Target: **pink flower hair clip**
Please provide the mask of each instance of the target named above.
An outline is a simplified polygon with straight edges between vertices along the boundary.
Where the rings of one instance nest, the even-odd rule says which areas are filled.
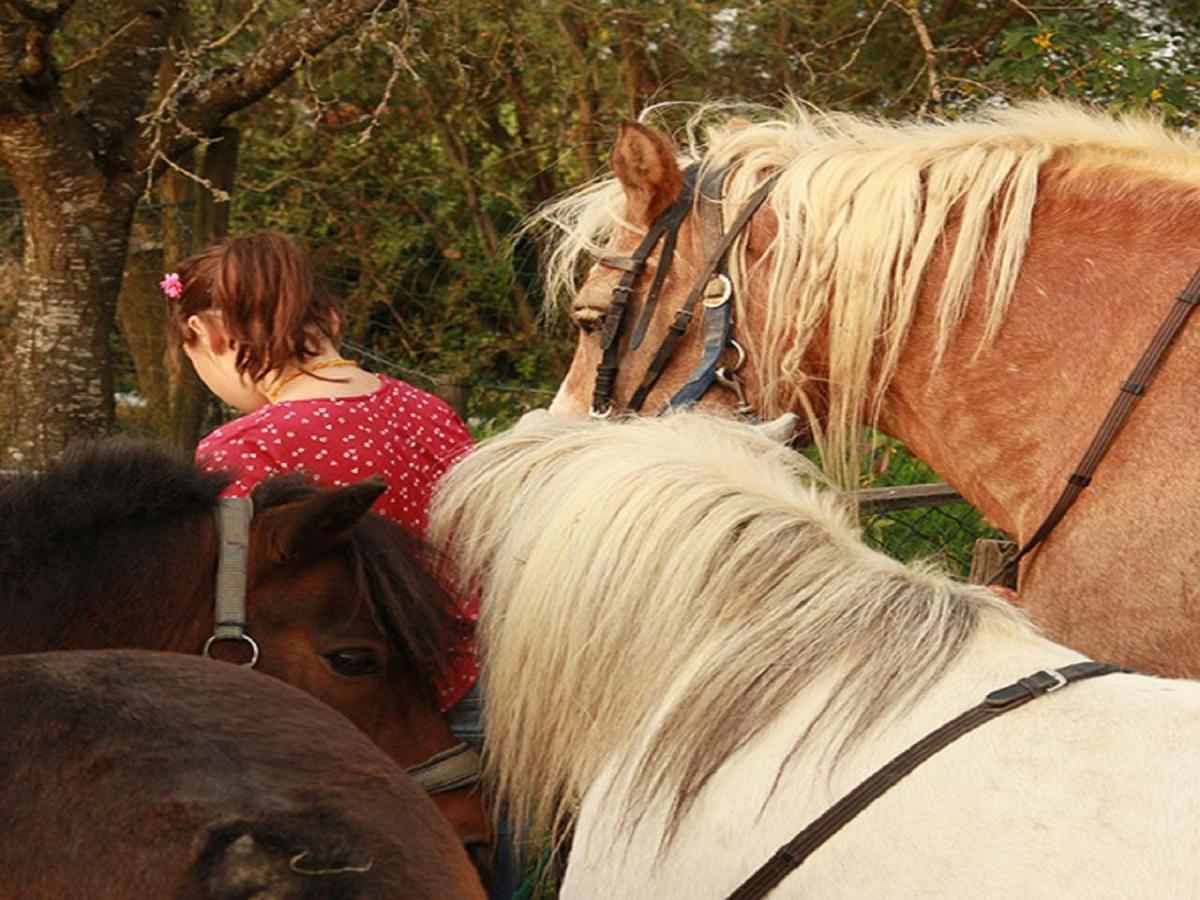
[[[166,274],[159,284],[160,288],[166,296],[174,300],[178,300],[182,296],[183,290],[183,284],[178,274],[174,272]]]

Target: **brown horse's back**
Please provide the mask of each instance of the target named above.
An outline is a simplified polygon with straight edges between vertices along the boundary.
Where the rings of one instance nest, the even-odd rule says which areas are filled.
[[[175,654],[134,651],[91,651],[0,657],[0,791],[5,817],[0,843],[0,896],[11,898],[360,898],[451,898],[484,896],[474,870],[456,835],[426,794],[347,720],[294,688],[233,666]]]

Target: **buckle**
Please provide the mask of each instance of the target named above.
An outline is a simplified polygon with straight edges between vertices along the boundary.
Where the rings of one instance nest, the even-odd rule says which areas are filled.
[[[703,294],[703,303],[706,308],[717,308],[728,302],[733,292],[733,287],[730,278],[723,273],[714,273],[706,284]],[[713,281],[717,282],[717,290],[713,292]]]
[[[1068,680],[1059,670],[1047,670],[1043,669],[1038,673],[1049,677],[1053,683],[1044,689],[1043,693],[1051,693],[1060,689],[1068,684]]]

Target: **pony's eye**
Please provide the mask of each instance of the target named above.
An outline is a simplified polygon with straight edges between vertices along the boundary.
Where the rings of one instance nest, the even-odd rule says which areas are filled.
[[[376,674],[382,671],[382,664],[376,651],[368,648],[349,648],[332,652],[324,655],[331,668],[338,674],[347,677],[360,677]]]
[[[581,331],[586,334],[592,334],[600,330],[604,324],[605,318],[604,314],[600,313],[590,313],[590,314],[578,316],[576,320]]]

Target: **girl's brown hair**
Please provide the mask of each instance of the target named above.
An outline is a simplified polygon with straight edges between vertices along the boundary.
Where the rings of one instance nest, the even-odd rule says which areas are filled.
[[[198,337],[187,324],[188,317],[210,311],[220,312],[224,331],[236,345],[236,369],[256,381],[288,364],[303,364],[318,353],[321,336],[335,341],[339,320],[332,298],[321,286],[311,262],[302,248],[292,239],[276,232],[263,232],[227,240],[207,248],[182,262],[177,269],[183,288],[180,298],[172,303],[171,323],[180,340],[189,344]]]

